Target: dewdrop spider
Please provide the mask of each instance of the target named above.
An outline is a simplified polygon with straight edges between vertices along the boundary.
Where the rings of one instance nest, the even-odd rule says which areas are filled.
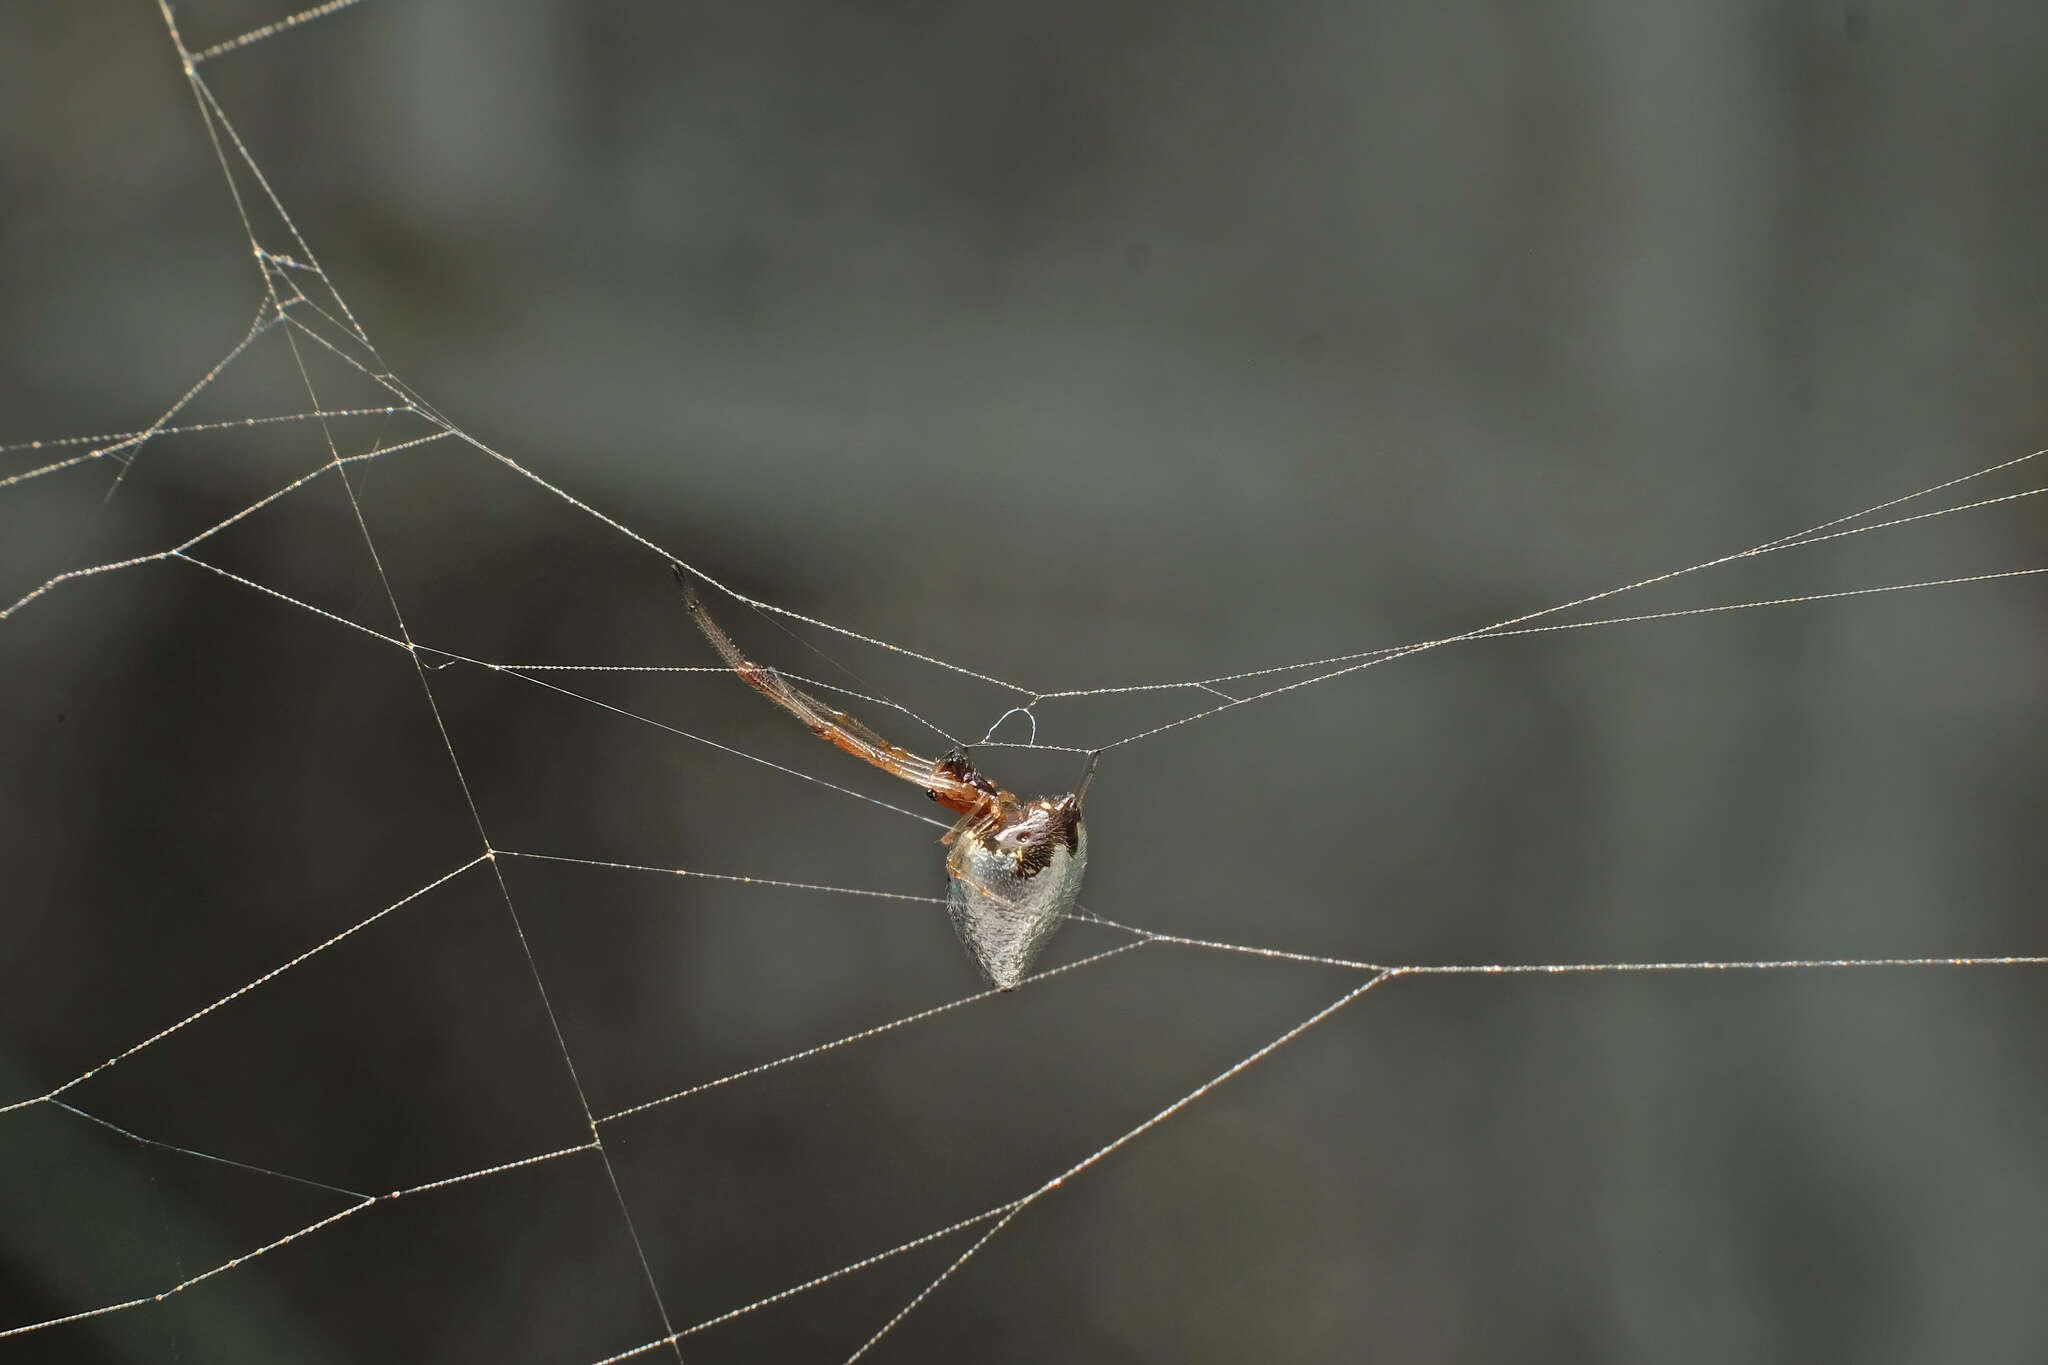
[[[929,797],[960,817],[940,841],[950,849],[946,861],[948,913],[958,936],[988,980],[1001,991],[1015,988],[1075,905],[1087,862],[1087,833],[1081,809],[1100,755],[1092,753],[1079,785],[1070,795],[1023,800],[993,784],[972,765],[965,749],[957,745],[936,760],[919,757],[799,689],[773,669],[748,660],[705,609],[685,568],[671,563],[689,615],[725,663],[742,680],[836,747],[925,790]]]

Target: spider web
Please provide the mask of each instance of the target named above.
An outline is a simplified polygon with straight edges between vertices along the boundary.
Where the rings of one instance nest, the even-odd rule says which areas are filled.
[[[1372,633],[1299,591],[1308,619],[1219,628],[1194,654],[1257,639],[1281,662],[1172,668],[1177,642],[1049,634],[1106,590],[1037,564],[980,566],[947,524],[885,528],[913,557],[998,586],[976,596],[794,609],[831,550],[686,504],[729,475],[697,430],[674,465],[675,507],[644,507],[515,439],[485,440],[425,399],[378,350],[240,125],[215,73],[350,5],[333,3],[200,42],[162,16],[260,288],[175,400],[129,430],[6,445],[10,638],[21,785],[8,860],[20,924],[8,979],[6,1347],[61,1358],[853,1358],[1140,1353],[1322,1357],[1369,1340],[1397,1355],[1487,1353],[1471,1312],[1669,1345],[1674,1303],[1817,1304],[1814,1322],[1867,1324],[1896,1274],[1936,1299],[1956,1282],[1924,1262],[1960,1234],[1978,1297],[1915,1321],[2024,1333],[2030,1251],[2013,1256],[1995,1214],[1945,1223],[1925,1206],[1985,1201],[1984,1183],[2042,1189],[2024,1042],[2039,1005],[2028,873],[2002,836],[1910,859],[1889,842],[1923,803],[1846,797],[1867,783],[1964,791],[2025,749],[2038,648],[2040,451],[1911,478],[1835,477],[1828,511],[1550,597],[1480,584],[1443,626]],[[1101,750],[1087,907],[1014,997],[976,989],[947,932],[922,798],[825,752],[704,659],[667,582],[672,558],[710,583],[746,648],[905,743],[975,743],[1007,786],[1060,791]],[[1797,800],[1715,754],[1729,737],[1799,751]],[[1639,1261],[1641,1277],[1602,1313],[1585,1267]],[[2024,829],[2023,786],[1997,789],[1973,820]],[[1904,681],[1836,699],[1827,662]],[[1892,741],[1932,696],[1966,713],[1929,733]],[[1822,1248],[1771,1260],[1759,1228]],[[1135,683],[1061,685],[1142,659]],[[1693,814],[1718,837],[1681,844],[1667,822]],[[1920,1211],[1896,1224],[1870,1212],[1873,1192]],[[1756,1341],[1724,1319],[1702,1350]],[[1824,1150],[1876,1123],[1905,1136]],[[1742,1109],[1687,1146],[1700,1113]],[[1719,1148],[1754,1130],[1771,1158]],[[1636,785],[1573,764],[1642,768]],[[1973,756],[1952,789],[1928,774]]]

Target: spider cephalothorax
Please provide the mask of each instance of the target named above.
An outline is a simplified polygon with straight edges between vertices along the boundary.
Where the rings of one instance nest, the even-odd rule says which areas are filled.
[[[960,816],[941,841],[950,848],[946,862],[949,918],[980,969],[998,989],[1013,989],[1075,905],[1088,855],[1081,803],[1096,768],[1093,754],[1078,789],[1068,795],[1023,800],[996,786],[973,766],[965,750],[957,745],[935,761],[921,758],[792,685],[776,671],[748,660],[704,609],[685,570],[676,564],[673,569],[692,618],[728,666],[748,684],[806,724],[820,738],[926,790],[928,797]]]
[[[964,748],[956,745],[933,764],[933,776],[940,780],[937,785],[927,788],[927,793],[934,801],[943,801],[942,791],[957,790],[959,783],[972,786],[988,798],[999,801],[1008,796],[973,767]]]

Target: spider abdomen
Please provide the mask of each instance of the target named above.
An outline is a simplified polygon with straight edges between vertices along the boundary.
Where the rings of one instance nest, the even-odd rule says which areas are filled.
[[[1016,987],[1076,904],[1087,859],[1086,831],[1073,797],[1020,803],[993,829],[963,831],[949,865],[948,913],[958,937],[990,982],[1003,991]]]

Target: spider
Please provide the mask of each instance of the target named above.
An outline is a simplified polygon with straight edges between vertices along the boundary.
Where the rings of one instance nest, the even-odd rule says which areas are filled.
[[[948,914],[958,936],[988,980],[1001,991],[1015,988],[1075,905],[1087,860],[1087,835],[1082,814],[1083,799],[1093,779],[1099,754],[1091,754],[1079,786],[1070,795],[1023,800],[995,785],[972,765],[964,748],[956,745],[937,760],[920,757],[890,742],[863,723],[801,691],[773,669],[750,661],[706,612],[684,567],[671,563],[690,616],[726,664],[741,679],[838,748],[917,786],[959,818],[940,841],[951,849],[946,859]]]

